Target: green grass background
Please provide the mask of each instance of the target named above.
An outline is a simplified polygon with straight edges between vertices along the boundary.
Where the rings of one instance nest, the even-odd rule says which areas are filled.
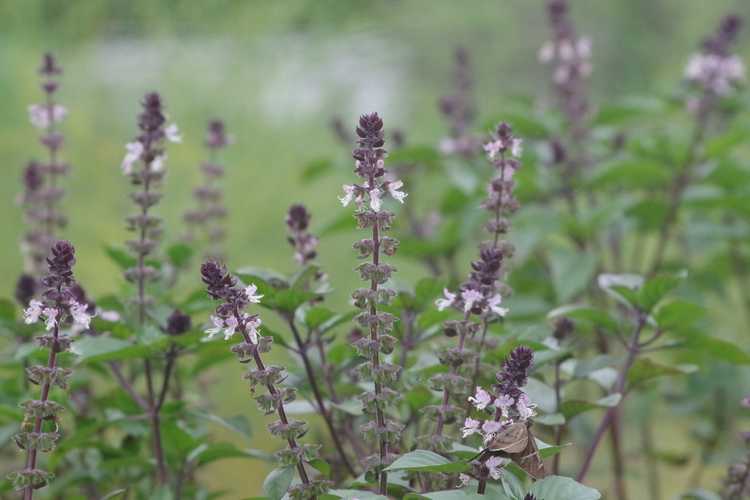
[[[335,113],[351,125],[359,113],[379,110],[389,127],[402,127],[410,141],[435,143],[445,131],[436,107],[437,97],[450,88],[452,50],[458,43],[470,48],[476,73],[478,105],[483,118],[501,111],[504,98],[520,93],[541,95],[548,91],[548,72],[536,63],[536,50],[549,36],[541,0],[394,0],[366,1],[324,0],[244,1],[134,0],[126,1],[2,0],[0,4],[0,233],[0,296],[10,296],[21,262],[17,243],[24,229],[16,202],[21,169],[28,159],[43,156],[25,108],[40,99],[36,71],[42,51],[53,50],[65,68],[60,97],[71,113],[63,128],[66,136],[65,157],[73,165],[63,206],[71,222],[64,233],[78,248],[77,276],[95,294],[117,290],[122,280],[101,249],[106,244],[121,244],[128,236],[122,219],[130,212],[129,186],[118,170],[125,144],[134,136],[138,101],[146,91],[157,90],[164,95],[170,116],[184,132],[184,144],[170,146],[165,196],[157,211],[166,219],[166,240],[175,239],[182,231],[180,216],[190,202],[190,189],[197,181],[205,121],[214,116],[224,119],[237,141],[224,156],[228,171],[226,197],[229,208],[229,262],[234,266],[250,264],[291,271],[294,265],[285,242],[284,212],[291,202],[306,202],[319,224],[334,217],[340,209],[336,196],[347,175],[341,173],[304,186],[298,178],[305,163],[320,156],[346,158],[347,152],[332,137],[327,123]],[[573,11],[579,32],[589,34],[594,40],[594,74],[591,87],[598,104],[622,95],[668,89],[678,84],[687,55],[728,9],[750,16],[750,3],[740,0],[572,0]],[[337,290],[332,300],[340,305],[356,282],[349,235],[326,238],[320,248],[320,259]],[[263,464],[245,461],[225,461],[204,474],[210,484],[231,490],[230,499],[258,493],[266,471]],[[237,366],[229,364],[212,375],[220,414],[256,414]],[[272,449],[274,444],[262,432],[262,419],[253,416],[257,432],[248,446]],[[750,36],[742,36],[739,52],[750,59]],[[400,264],[401,278],[417,275],[417,269]]]

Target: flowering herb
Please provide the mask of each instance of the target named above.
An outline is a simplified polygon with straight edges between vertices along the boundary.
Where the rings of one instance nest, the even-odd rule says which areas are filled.
[[[311,216],[304,205],[298,204],[294,204],[289,209],[286,218],[286,223],[289,234],[287,239],[289,243],[295,250],[294,255],[295,261],[301,265],[306,265],[317,257],[317,248],[319,241],[317,237],[309,232],[309,225]]]
[[[501,239],[502,235],[506,234],[510,226],[507,216],[517,210],[519,205],[513,196],[513,174],[520,166],[521,140],[513,136],[510,125],[501,122],[492,138],[484,147],[488,157],[496,170],[496,175],[489,183],[487,197],[481,206],[492,214],[486,226],[492,240],[481,245],[479,259],[471,263],[472,270],[468,278],[455,293],[446,289],[443,297],[436,301],[437,309],[456,308],[464,314],[463,320],[445,322],[444,331],[448,336],[458,336],[458,345],[441,353],[441,362],[451,367],[449,373],[436,375],[432,379],[434,389],[443,391],[441,406],[429,408],[436,417],[437,421],[432,440],[432,447],[443,450],[449,441],[442,433],[446,421],[455,419],[460,408],[451,403],[451,398],[461,402],[466,401],[466,393],[477,385],[481,364],[481,356],[489,323],[507,314],[507,309],[502,306],[502,296],[509,294],[509,288],[499,280],[505,272],[504,263],[506,258],[512,256],[513,246]],[[467,339],[474,336],[482,329],[480,341],[475,352],[465,350]],[[473,367],[463,376],[461,372],[463,366],[473,361]],[[473,314],[479,319],[480,323],[470,320]]]
[[[472,101],[473,77],[469,52],[464,47],[458,47],[455,52],[455,72],[454,77],[455,93],[442,97],[439,102],[439,108],[450,125],[450,137],[444,139],[440,142],[439,149],[443,154],[452,155],[457,155],[467,158],[474,158],[481,150],[481,144],[480,139],[471,133],[470,128],[477,112]]]
[[[56,94],[59,89],[59,77],[62,73],[62,69],[53,55],[47,52],[43,57],[39,72],[42,78],[41,87],[45,96],[45,102],[28,106],[30,123],[41,132],[40,142],[47,151],[46,161],[30,161],[23,172],[22,178],[24,190],[18,201],[23,208],[27,231],[21,244],[25,259],[25,273],[19,277],[17,285],[17,297],[24,307],[34,294],[31,278],[40,279],[45,267],[45,259],[59,229],[65,226],[67,220],[60,210],[60,202],[64,195],[64,190],[60,185],[60,179],[68,173],[69,165],[60,159],[64,137],[57,127],[68,115],[67,109],[56,101]]]
[[[167,120],[163,110],[161,96],[157,93],[147,93],[142,102],[143,109],[138,118],[139,134],[134,141],[126,145],[126,154],[121,165],[122,172],[130,178],[131,182],[137,189],[131,194],[131,198],[138,209],[137,213],[127,218],[128,229],[136,233],[136,239],[127,241],[127,245],[136,258],[136,265],[125,271],[125,277],[136,285],[135,309],[138,328],[142,331],[148,321],[148,312],[151,302],[146,290],[147,284],[158,278],[158,270],[146,261],[153,254],[161,234],[161,219],[152,213],[152,208],[160,202],[161,195],[157,189],[165,174],[167,156],[164,147],[165,141],[174,142],[181,142],[181,137],[175,124],[166,125]],[[157,398],[151,361],[147,356],[144,361],[147,395],[145,400],[150,420],[152,435],[154,456],[157,463],[157,480],[164,485],[168,479],[168,470],[161,441],[160,418],[159,414],[164,400]],[[167,387],[169,372],[166,372],[162,386]],[[118,380],[122,381],[122,375],[117,375]]]
[[[360,258],[372,260],[360,264],[357,268],[362,279],[369,282],[369,288],[360,288],[353,293],[354,305],[363,311],[357,317],[358,324],[370,335],[363,336],[355,344],[356,350],[368,360],[360,366],[362,378],[373,382],[374,390],[363,393],[361,397],[365,413],[373,419],[362,427],[363,432],[374,437],[378,445],[378,453],[365,459],[365,466],[376,473],[379,494],[385,495],[387,491],[387,473],[382,470],[393,460],[388,447],[397,440],[402,427],[399,423],[388,418],[386,411],[388,405],[394,402],[398,394],[392,387],[397,382],[399,367],[380,356],[389,354],[393,351],[396,339],[388,334],[392,329],[395,318],[391,314],[378,310],[379,305],[387,304],[395,292],[381,287],[390,279],[395,267],[381,262],[381,254],[391,256],[395,254],[398,244],[396,239],[383,235],[392,225],[394,214],[383,207],[384,198],[391,198],[403,204],[407,194],[401,190],[403,183],[395,179],[389,179],[384,164],[386,152],[384,148],[383,122],[377,113],[360,116],[356,129],[357,145],[353,152],[355,163],[354,171],[362,180],[360,184],[343,185],[344,195],[339,199],[344,207],[353,202],[356,206],[355,217],[360,229],[371,229],[371,237],[360,240],[354,244]]]
[[[295,400],[295,390],[278,385],[286,378],[282,367],[270,365],[266,366],[261,356],[271,350],[272,338],[261,334],[260,329],[262,322],[258,314],[250,314],[245,311],[250,304],[259,304],[263,296],[257,293],[257,287],[253,285],[243,286],[221,265],[213,261],[206,261],[201,268],[201,277],[211,298],[221,301],[211,317],[212,327],[206,330],[208,340],[219,334],[223,334],[225,340],[229,340],[238,332],[242,340],[231,348],[241,363],[254,363],[255,368],[251,368],[245,376],[254,392],[257,385],[265,386],[267,393],[255,397],[258,407],[266,414],[277,413],[279,420],[267,426],[271,433],[287,442],[288,447],[276,454],[283,465],[296,467],[301,483],[288,491],[292,499],[307,499],[314,498],[327,492],[328,485],[326,481],[310,478],[305,464],[316,458],[319,446],[298,444],[298,439],[306,433],[306,424],[298,420],[289,420],[284,405]]]
[[[224,255],[224,241],[227,237],[223,222],[227,214],[223,199],[223,194],[220,183],[225,174],[225,168],[219,161],[219,153],[232,142],[232,138],[226,133],[224,121],[218,120],[211,120],[208,125],[205,145],[209,152],[209,160],[201,164],[202,184],[193,190],[193,196],[196,208],[185,213],[183,218],[188,227],[188,232],[185,239],[189,242],[196,242],[198,238],[206,247],[205,256],[209,258],[221,260]]]
[[[51,249],[51,254],[47,259],[48,271],[41,281],[42,292],[39,299],[32,299],[24,312],[24,320],[26,324],[42,323],[47,333],[36,338],[37,344],[49,350],[47,365],[32,365],[25,370],[30,382],[41,387],[39,399],[26,401],[22,405],[24,416],[20,431],[14,438],[19,448],[26,451],[26,462],[23,470],[12,473],[9,477],[17,490],[23,490],[24,499],[29,500],[33,497],[34,490],[47,485],[54,477],[52,473],[38,467],[38,452],[48,453],[54,450],[61,435],[60,426],[60,414],[64,408],[62,404],[49,399],[51,388],[56,387],[66,390],[72,370],[59,366],[59,355],[69,350],[72,338],[63,331],[67,327],[89,328],[91,317],[88,304],[79,301],[72,269],[76,261],[74,248],[68,241],[58,241]]]

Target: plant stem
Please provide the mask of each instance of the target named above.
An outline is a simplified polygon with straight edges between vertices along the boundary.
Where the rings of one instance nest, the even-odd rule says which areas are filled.
[[[555,363],[554,380],[555,404],[556,412],[560,413],[562,400],[561,395],[560,360],[556,360]],[[557,447],[561,445],[563,433],[565,427],[563,423],[555,427],[555,439],[554,443]],[[559,475],[560,461],[560,453],[556,453],[553,459],[552,474],[555,475]]]
[[[387,462],[388,454],[388,443],[385,431],[386,425],[386,421],[384,413],[381,407],[383,388],[376,375],[376,379],[374,382],[374,387],[376,398],[375,411],[376,409],[376,421],[379,431],[379,454],[381,467]],[[376,321],[370,321],[370,338],[376,347],[372,351],[371,360],[373,373],[377,374],[380,366],[379,351],[379,336],[378,325]],[[372,239],[373,245],[372,258],[372,262],[375,266],[379,266],[380,239],[379,230],[379,220],[374,220],[372,227]],[[371,288],[373,296],[370,302],[370,317],[375,318],[378,314],[376,303],[378,284],[374,275],[371,281]],[[382,495],[387,495],[387,473],[382,470],[378,470],[377,474],[379,485],[378,492]],[[374,177],[371,173],[368,180],[369,186],[374,188],[376,185]]]
[[[594,456],[599,444],[615,418],[616,418],[616,413],[622,404],[625,397],[625,390],[627,383],[627,376],[639,352],[640,346],[639,342],[641,333],[646,323],[646,316],[639,312],[638,317],[637,325],[629,343],[627,355],[624,363],[620,370],[615,386],[615,392],[620,394],[621,398],[617,405],[609,409],[605,414],[586,453],[583,464],[577,476],[577,480],[581,482],[584,480],[590,468]]]
[[[298,347],[299,354],[302,359],[306,374],[309,382],[320,413],[325,422],[340,458],[347,471],[353,476],[357,476],[345,452],[338,433],[333,424],[331,413],[326,407],[311,363],[307,352],[308,344],[303,341],[295,324],[293,317],[289,315],[284,316],[292,332]]]
[[[445,421],[445,413],[449,407],[450,395],[449,384],[445,383],[443,390],[442,401],[440,409],[437,416],[437,422],[433,437],[438,438],[442,437],[442,434]],[[466,335],[465,326],[460,329],[458,348],[459,353],[463,353]],[[456,375],[458,372],[458,365],[452,364],[450,371],[450,375]],[[468,321],[471,312],[467,311],[464,315],[464,322]]]
[[[56,321],[53,332],[54,342],[50,349],[48,357],[47,368],[54,369],[56,365],[57,351],[58,345],[59,327]],[[30,471],[36,470],[37,454],[37,449],[35,444],[34,447],[30,448],[27,452],[26,469]],[[40,397],[40,401],[47,402],[51,385],[49,381],[45,381],[42,385]],[[36,416],[34,423],[34,433],[38,435],[41,431],[42,424],[42,420],[41,416]],[[23,496],[24,500],[32,500],[34,489],[31,485],[24,489]],[[60,293],[60,287],[58,287],[58,296]],[[61,309],[58,306],[58,311]]]

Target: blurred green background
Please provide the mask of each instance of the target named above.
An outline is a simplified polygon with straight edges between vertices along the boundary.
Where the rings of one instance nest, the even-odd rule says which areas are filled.
[[[328,124],[334,114],[353,126],[357,114],[378,110],[387,126],[404,130],[410,142],[435,144],[447,131],[435,104],[440,95],[451,90],[452,52],[458,44],[470,49],[475,73],[479,123],[502,110],[504,99],[517,94],[548,96],[548,71],[536,62],[536,51],[549,36],[542,0],[406,1],[313,0],[251,1],[128,0],[124,1],[4,0],[0,2],[0,176],[1,296],[10,296],[21,265],[18,242],[23,229],[16,197],[20,189],[20,172],[27,160],[44,155],[27,117],[27,106],[40,100],[37,69],[42,51],[54,51],[64,68],[60,100],[71,112],[63,127],[66,138],[64,156],[73,166],[63,207],[71,222],[63,234],[79,248],[78,279],[95,294],[117,290],[122,280],[101,249],[129,238],[122,219],[131,209],[128,183],[119,170],[125,144],[134,136],[139,99],[146,91],[157,90],[164,95],[170,116],[183,130],[184,144],[170,146],[165,197],[157,211],[166,218],[166,240],[176,239],[183,229],[180,215],[190,203],[190,188],[197,183],[206,120],[221,117],[237,142],[223,155],[228,171],[226,197],[229,208],[229,263],[234,267],[250,264],[290,271],[295,267],[285,241],[284,212],[291,202],[305,202],[319,225],[341,213],[336,197],[347,176],[343,171],[305,186],[299,179],[302,166],[319,156],[346,159],[348,152],[333,138]],[[670,89],[678,85],[687,56],[728,10],[750,17],[750,3],[744,0],[571,0],[577,30],[592,37],[594,45],[594,74],[591,81],[594,105],[628,94]],[[340,305],[356,282],[350,234],[323,239],[319,257],[337,291],[331,300]],[[257,493],[266,471],[261,463],[227,461],[215,466],[205,480],[238,496]],[[213,376],[221,415],[256,414],[255,406],[247,402],[239,366],[227,365]],[[250,447],[274,448],[263,432],[257,432]],[[742,36],[738,53],[750,60],[750,36]],[[402,279],[422,272],[412,266],[399,265]]]

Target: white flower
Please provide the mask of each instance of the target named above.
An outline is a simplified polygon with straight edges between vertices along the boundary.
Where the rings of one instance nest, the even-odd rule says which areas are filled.
[[[404,203],[404,199],[409,195],[399,189],[403,186],[403,182],[399,180],[387,183],[387,188],[390,196],[401,203]]]
[[[512,141],[511,148],[511,153],[513,157],[520,158],[522,155],[522,139],[518,138],[514,138]]]
[[[257,344],[259,335],[258,328],[261,326],[262,322],[260,318],[256,316],[252,318],[248,318],[245,323],[246,331],[250,339],[252,344]]]
[[[158,156],[154,158],[150,165],[150,171],[157,173],[163,171],[166,158],[166,154]]]
[[[140,160],[142,154],[144,150],[143,146],[140,142],[136,141],[131,143],[126,144],[126,148],[127,152],[122,162],[121,166],[122,170],[125,175],[129,175],[133,173],[133,164]]]
[[[555,48],[552,42],[549,41],[542,45],[542,46],[539,50],[538,55],[538,59],[540,63],[547,63],[553,60],[555,53]]]
[[[47,331],[53,330],[57,324],[57,318],[58,312],[56,308],[47,307],[42,311],[42,315],[46,318],[45,326]]]
[[[518,397],[516,405],[516,409],[518,412],[521,420],[526,420],[536,415],[534,408],[537,406],[530,402],[527,395],[523,393]]]
[[[469,312],[473,308],[475,303],[483,299],[483,295],[479,291],[471,289],[467,289],[469,290],[465,290],[461,293],[461,297],[464,302],[464,313]]]
[[[471,395],[468,399],[477,409],[482,410],[484,409],[491,403],[492,399],[488,392],[480,387],[476,387],[476,393],[472,398]]]
[[[35,104],[28,107],[30,121],[34,127],[41,129],[46,129],[53,123],[57,123],[63,121],[67,115],[67,109],[60,105],[53,105],[52,108],[46,105]]]
[[[469,475],[462,473],[460,474],[459,475],[459,488],[464,487],[469,483],[470,479],[471,479]]]
[[[355,194],[355,185],[343,185],[342,187],[344,192],[344,196],[338,198],[343,206],[346,207],[351,203],[354,198]]]
[[[485,462],[485,466],[488,468],[490,476],[494,479],[498,481],[501,477],[503,472],[503,467],[508,464],[509,460],[505,458],[492,456]]]
[[[88,304],[81,304],[77,302],[73,302],[70,306],[70,312],[73,318],[75,325],[85,330],[90,329],[90,323],[92,316],[87,312],[88,308]]]
[[[166,139],[171,142],[178,143],[182,143],[182,137],[178,129],[177,125],[173,123],[166,127],[164,131]]]
[[[245,287],[244,292],[249,302],[258,304],[263,295],[256,294],[257,290],[257,286],[254,284],[250,284],[249,286]]]
[[[211,321],[214,326],[205,330],[204,332],[208,334],[207,339],[212,339],[216,335],[222,331],[224,327],[224,323],[223,319],[213,314],[210,318]]]
[[[443,290],[444,298],[436,299],[435,304],[439,311],[444,311],[443,310],[452,306],[456,298],[456,294],[452,293],[446,288]]]
[[[497,155],[505,146],[502,140],[499,139],[488,143],[483,146],[484,150],[487,154],[490,159],[494,159]]]
[[[559,57],[563,61],[569,61],[573,59],[576,54],[575,49],[570,41],[564,40],[558,46]]]
[[[39,300],[34,299],[30,301],[30,302],[28,307],[24,311],[24,322],[27,324],[31,324],[36,323],[39,319],[42,312],[42,304]]]
[[[235,316],[233,315],[224,320],[224,339],[229,340],[236,332],[236,327],[238,326],[238,322]]]
[[[508,312],[508,308],[499,307],[502,301],[502,297],[498,294],[496,294],[488,300],[488,307],[496,314],[501,317],[505,317]]]
[[[462,437],[465,438],[475,433],[479,432],[480,421],[467,417],[464,422],[464,426],[462,429]]]
[[[370,206],[373,211],[379,212],[381,207],[381,197],[382,193],[377,187],[369,191],[370,201]]]

